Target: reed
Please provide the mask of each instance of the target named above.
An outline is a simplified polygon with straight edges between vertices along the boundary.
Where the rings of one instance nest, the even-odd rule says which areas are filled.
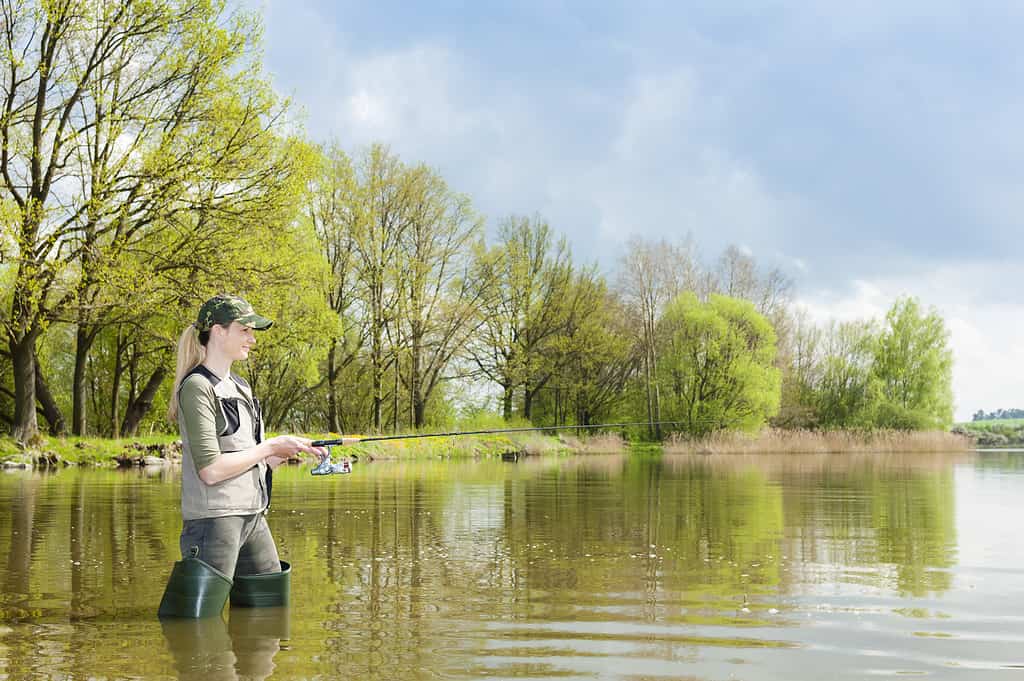
[[[722,432],[696,439],[674,436],[665,444],[664,451],[669,453],[733,454],[766,453],[814,454],[831,453],[904,452],[911,453],[944,452],[963,452],[973,449],[973,443],[967,436],[941,431],[915,431],[875,430],[871,431],[839,430],[822,431],[804,430],[765,429],[754,435],[736,432]]]
[[[624,438],[618,433],[585,434],[580,436],[572,434],[562,433],[557,436],[558,441],[564,448],[573,453],[619,453],[626,450],[627,444]]]

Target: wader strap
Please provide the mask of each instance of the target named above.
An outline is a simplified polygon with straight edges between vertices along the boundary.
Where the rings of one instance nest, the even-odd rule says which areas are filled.
[[[262,406],[258,400],[253,395],[252,402],[254,409],[254,438],[258,445],[262,441],[263,425],[262,410]],[[264,512],[269,510],[272,493],[273,481],[272,483],[273,472],[268,464],[265,474],[265,483],[267,494],[267,507]]]
[[[265,482],[267,494],[267,507],[264,512],[269,509],[272,492],[272,480],[273,472],[268,465],[265,476]]]

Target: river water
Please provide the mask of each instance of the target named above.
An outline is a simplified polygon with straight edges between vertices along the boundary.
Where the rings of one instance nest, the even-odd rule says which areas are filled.
[[[283,558],[293,564],[291,606],[267,611],[225,608],[222,619],[160,622],[154,615],[171,565],[178,557],[178,471],[5,471],[0,481],[0,679],[255,678],[296,679],[710,679],[783,680],[855,679],[909,675],[935,679],[1023,678],[1024,670],[1024,453],[989,453],[964,455],[696,456],[607,455],[502,461],[375,462],[358,465],[350,476],[311,477],[306,466],[278,471],[269,519]]]

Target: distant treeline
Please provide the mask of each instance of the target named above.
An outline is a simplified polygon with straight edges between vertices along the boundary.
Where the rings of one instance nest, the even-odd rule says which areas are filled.
[[[980,410],[973,414],[972,421],[978,421],[1002,419],[1020,419],[1024,418],[1024,409],[999,409],[991,412],[987,412]]]
[[[0,63],[0,80],[6,84],[0,167],[0,318],[6,342],[0,353],[0,427],[28,444],[44,425],[51,433],[116,436],[171,429],[165,418],[175,341],[205,299],[219,291],[241,294],[275,322],[241,370],[261,396],[269,428],[353,433],[444,426],[482,415],[560,425],[621,421],[674,422],[671,430],[693,438],[728,429],[755,430],[768,423],[784,428],[943,429],[952,422],[951,355],[944,321],[913,298],[898,299],[883,319],[815,325],[793,305],[793,281],[734,246],[711,258],[700,257],[696,237],[669,241],[629,240],[611,272],[575,260],[566,239],[540,215],[501,217],[489,230],[469,197],[454,190],[435,169],[397,157],[383,144],[352,150],[305,139],[288,102],[274,93],[260,63],[259,20],[244,8],[194,0],[157,0],[145,3],[112,2],[100,11],[81,11],[76,2],[13,4],[0,29],[9,56]]]
[[[970,437],[979,447],[1004,447],[1009,446],[1018,447],[1024,444],[1024,421],[995,419],[985,419],[957,425],[953,430],[954,433]]]

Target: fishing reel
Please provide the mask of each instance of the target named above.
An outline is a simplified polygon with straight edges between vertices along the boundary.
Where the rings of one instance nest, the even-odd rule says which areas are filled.
[[[352,466],[359,459],[354,454],[337,462],[332,462],[331,445],[325,445],[327,452],[327,456],[315,467],[311,471],[311,475],[347,474],[352,472]]]

